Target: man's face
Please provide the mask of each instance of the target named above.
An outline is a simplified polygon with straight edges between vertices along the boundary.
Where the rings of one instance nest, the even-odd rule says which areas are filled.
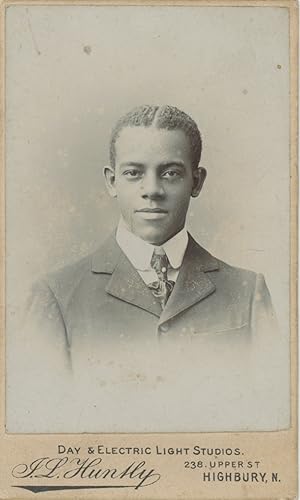
[[[152,244],[160,245],[168,240],[184,227],[186,215],[191,195],[195,196],[199,194],[205,175],[205,170],[201,175],[201,169],[193,173],[191,161],[191,150],[189,140],[183,131],[179,130],[170,131],[153,127],[146,128],[147,127],[126,127],[121,131],[116,143],[116,162],[114,172],[110,167],[106,168],[105,175],[110,193],[117,198],[122,216],[129,230],[135,235]]]

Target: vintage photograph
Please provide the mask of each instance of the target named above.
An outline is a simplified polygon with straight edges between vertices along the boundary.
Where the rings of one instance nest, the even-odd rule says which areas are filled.
[[[6,10],[6,427],[8,433],[106,433],[231,432],[288,430],[291,417],[290,376],[290,102],[289,17],[288,8],[253,6],[156,6],[10,5]]]

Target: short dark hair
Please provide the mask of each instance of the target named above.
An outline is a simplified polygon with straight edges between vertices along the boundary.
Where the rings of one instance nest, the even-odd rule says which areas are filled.
[[[186,135],[190,141],[192,157],[192,168],[197,169],[200,161],[202,149],[202,141],[200,132],[196,123],[190,116],[181,110],[174,106],[166,105],[161,106],[155,105],[142,105],[131,110],[119,119],[112,131],[110,143],[110,158],[111,166],[115,168],[116,150],[116,143],[122,129],[126,127],[137,127],[142,126],[147,127],[154,126],[159,129],[174,130],[182,130]]]

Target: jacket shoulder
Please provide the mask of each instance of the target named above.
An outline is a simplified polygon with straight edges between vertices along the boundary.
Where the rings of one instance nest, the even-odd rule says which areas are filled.
[[[186,256],[190,263],[202,270],[209,273],[212,277],[217,276],[224,278],[241,279],[248,279],[252,281],[256,281],[257,274],[256,272],[249,270],[230,265],[212,254],[198,243],[189,233],[189,244],[187,249]]]
[[[254,271],[234,266],[231,265],[221,260],[217,259],[218,265],[218,271],[215,273],[210,273],[210,278],[215,284],[218,290],[236,297],[246,297],[253,298],[258,287],[262,289],[266,287],[263,275]]]
[[[48,273],[41,277],[34,285],[32,289],[32,295],[44,294],[51,297],[57,301],[60,307],[65,308],[69,303],[75,293],[80,287],[84,280],[88,279],[94,272],[98,273],[111,274],[118,260],[120,251],[113,234],[105,240],[99,248],[75,262]]]
[[[219,259],[217,259],[217,260],[219,267],[219,271],[224,274],[238,278],[244,279],[245,278],[251,280],[256,280],[259,273],[256,272],[251,270],[234,266],[223,261]]]
[[[64,307],[66,306],[76,289],[80,284],[82,280],[91,269],[92,253],[75,262],[50,272],[41,277],[37,284],[39,286],[47,287],[52,293],[60,305]]]

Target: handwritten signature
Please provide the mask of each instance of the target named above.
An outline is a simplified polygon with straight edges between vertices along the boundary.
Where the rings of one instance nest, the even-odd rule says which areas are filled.
[[[35,460],[29,464],[24,463],[14,466],[12,470],[12,477],[20,479],[28,478],[69,479],[77,478],[84,479],[99,479],[104,480],[113,486],[114,482],[122,483],[130,481],[130,486],[136,489],[152,485],[161,479],[161,475],[152,468],[146,467],[146,461],[134,462],[124,468],[106,467],[103,463],[103,458],[88,458],[84,459],[78,458],[70,458],[66,456],[64,457],[42,457]]]

